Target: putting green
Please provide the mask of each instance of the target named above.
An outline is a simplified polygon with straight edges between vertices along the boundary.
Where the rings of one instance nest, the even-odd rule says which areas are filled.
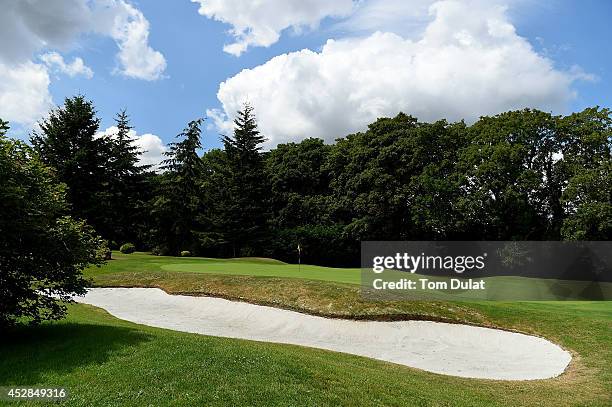
[[[240,261],[232,260],[221,262],[189,263],[179,263],[162,265],[161,269],[165,271],[205,273],[211,274],[234,275],[245,275],[267,277],[298,278],[356,284],[360,284],[361,280],[360,269],[353,269],[331,268],[308,265],[304,265],[252,263],[247,261]]]

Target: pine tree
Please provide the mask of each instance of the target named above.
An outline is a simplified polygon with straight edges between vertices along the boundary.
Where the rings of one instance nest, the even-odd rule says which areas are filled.
[[[75,217],[86,220],[104,237],[108,237],[112,232],[111,227],[106,222],[110,215],[107,210],[108,189],[110,182],[107,166],[109,159],[110,145],[105,137],[96,137],[100,122],[97,116],[92,102],[87,100],[81,95],[73,97],[65,99],[64,106],[51,111],[48,117],[39,123],[40,130],[33,133],[30,141],[43,162],[56,169],[58,178],[68,186],[68,200]]]
[[[265,139],[258,130],[253,107],[245,103],[242,110],[237,112],[233,137],[224,136],[223,141],[227,157],[228,164],[226,182],[223,187],[226,192],[220,206],[224,225],[226,241],[230,243],[232,256],[253,254],[260,251],[265,232],[268,207],[266,200],[267,182],[261,150]]]
[[[199,185],[203,170],[203,163],[197,152],[202,148],[200,139],[202,119],[198,119],[190,122],[185,130],[177,136],[182,141],[170,143],[170,150],[165,154],[168,158],[162,162],[161,168],[164,172],[161,176],[160,191],[152,206],[152,214],[156,221],[156,229],[154,235],[154,243],[161,252],[177,255],[184,250],[197,251],[197,242],[196,233],[200,228],[197,218],[201,208],[201,200],[199,194]]]
[[[3,120],[0,117],[0,137],[4,137],[5,135],[8,131],[10,129],[9,124],[8,122]]]
[[[106,221],[113,225],[112,234],[108,238],[118,243],[133,242],[140,244],[144,238],[146,218],[145,204],[150,198],[150,190],[149,179],[152,174],[150,170],[151,166],[139,164],[139,158],[143,152],[135,143],[135,139],[132,135],[132,128],[126,110],[121,110],[115,119],[117,129],[116,133],[108,137],[110,149],[108,168],[110,173],[110,182],[107,202],[109,206],[107,212],[113,215]]]

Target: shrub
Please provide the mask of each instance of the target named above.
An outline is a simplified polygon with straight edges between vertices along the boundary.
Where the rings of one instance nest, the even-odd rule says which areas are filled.
[[[135,251],[135,247],[134,244],[130,243],[124,243],[120,248],[120,252],[124,254],[130,254],[134,252]]]
[[[181,257],[191,257],[191,253],[192,252],[184,250],[186,251],[181,251],[180,254]]]
[[[51,168],[45,167],[25,143],[1,137],[6,126],[0,119],[0,232],[0,321],[0,333],[6,326],[21,323],[37,324],[45,320],[55,320],[64,317],[66,313],[65,301],[69,301],[74,294],[85,294],[87,282],[82,275],[82,270],[90,264],[102,264],[102,239],[97,236],[92,228],[83,222],[64,215],[68,206],[65,196],[65,185],[58,183]]]
[[[112,252],[110,247],[109,249],[109,245],[108,241],[103,241],[99,248],[98,249],[98,257],[99,257],[105,260],[111,260],[112,258]]]
[[[156,246],[151,249],[151,253],[152,255],[161,256],[167,256],[170,254],[168,249],[167,246],[163,245],[159,245],[157,246]]]

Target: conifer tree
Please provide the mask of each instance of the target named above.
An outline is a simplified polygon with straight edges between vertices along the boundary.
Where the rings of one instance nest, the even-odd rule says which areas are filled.
[[[108,212],[112,216],[106,221],[113,225],[112,232],[109,238],[120,244],[127,242],[134,242],[138,244],[144,239],[146,218],[145,204],[150,198],[150,190],[149,179],[152,174],[149,165],[140,165],[139,160],[143,151],[136,145],[129,119],[126,110],[121,110],[115,119],[117,132],[109,137],[110,150],[108,166],[110,181],[107,201],[108,205]]]
[[[68,186],[67,194],[73,216],[87,221],[104,237],[108,237],[112,229],[105,223],[110,215],[107,209],[108,192],[110,181],[107,168],[110,150],[109,140],[104,137],[97,137],[100,122],[92,102],[87,100],[81,95],[70,98],[66,98],[63,106],[51,111],[48,117],[39,122],[40,130],[35,132],[31,138],[32,145],[44,164],[54,168],[60,181]]]
[[[226,240],[231,246],[231,252],[233,256],[250,255],[260,250],[262,239],[266,231],[266,223],[268,208],[266,201],[267,182],[261,150],[265,139],[258,130],[253,107],[245,103],[242,110],[237,112],[233,137],[224,136],[223,141],[227,157],[228,166],[225,187],[226,193],[221,206],[222,219],[225,225],[225,234]]]
[[[198,119],[190,122],[185,130],[177,136],[181,141],[171,143],[169,151],[165,154],[168,158],[163,162],[161,167],[164,172],[161,176],[160,189],[159,193],[153,204],[152,213],[156,221],[156,228],[154,232],[154,242],[161,253],[178,254],[184,250],[197,251],[197,242],[196,233],[200,228],[198,221],[198,214],[201,210],[201,200],[199,194],[199,185],[203,171],[203,163],[197,152],[202,148],[200,137],[202,120]]]

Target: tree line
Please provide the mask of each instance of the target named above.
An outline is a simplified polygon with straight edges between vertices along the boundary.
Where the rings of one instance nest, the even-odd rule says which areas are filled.
[[[117,114],[117,133],[99,137],[99,123],[93,103],[82,96],[71,97],[42,120],[31,138],[32,154],[66,188],[67,214],[88,224],[114,248],[127,242],[159,255],[196,255],[216,257],[263,256],[296,262],[298,243],[306,263],[340,266],[358,265],[361,240],[609,240],[612,236],[612,111],[596,107],[564,116],[528,109],[482,118],[473,124],[440,120],[429,124],[402,113],[393,118],[379,118],[364,131],[338,138],[332,145],[315,138],[279,145],[267,152],[262,149],[266,137],[258,131],[254,109],[247,104],[236,115],[233,134],[222,136],[223,148],[202,152],[202,119],[192,120],[170,145],[160,172],[138,163],[140,151],[133,144],[127,112]]]

